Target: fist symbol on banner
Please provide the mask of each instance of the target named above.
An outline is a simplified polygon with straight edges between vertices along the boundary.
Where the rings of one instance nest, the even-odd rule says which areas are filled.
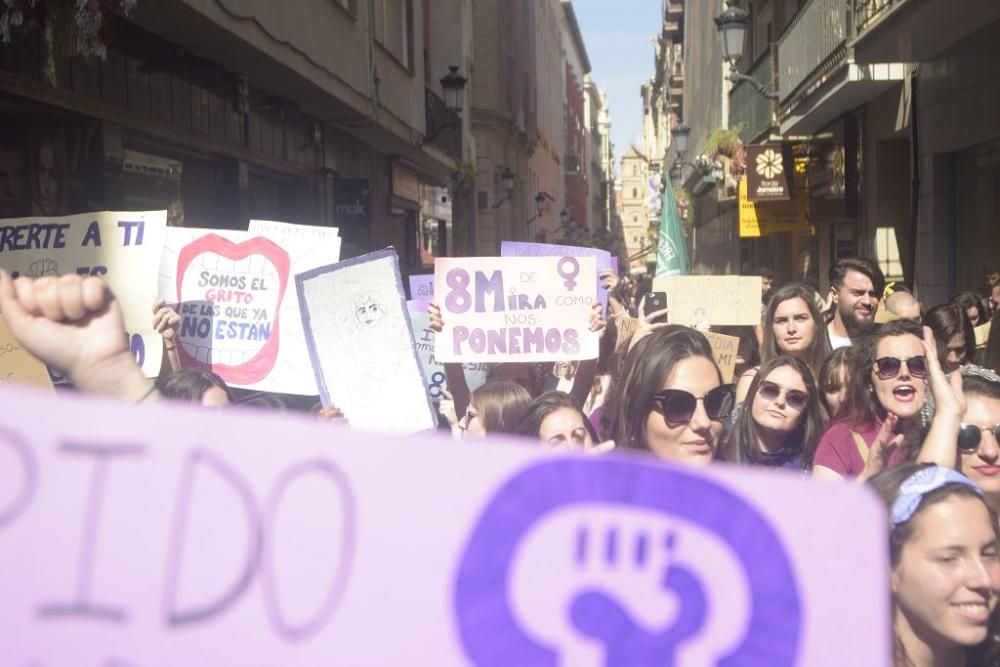
[[[31,263],[26,274],[29,278],[36,278],[46,276],[59,276],[59,271],[58,264],[54,261],[50,259],[41,259]]]

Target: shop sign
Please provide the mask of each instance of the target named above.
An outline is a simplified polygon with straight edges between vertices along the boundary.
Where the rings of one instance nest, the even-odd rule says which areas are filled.
[[[747,164],[748,188],[748,199],[752,201],[781,200],[791,200],[792,180],[792,162],[786,149],[779,143],[767,143],[747,146],[748,158]]]
[[[740,238],[759,237],[781,232],[809,232],[810,226],[807,217],[807,193],[802,190],[798,191],[793,199],[773,201],[751,201],[748,196],[748,179],[745,175],[740,180],[738,191],[739,203],[739,234]]]

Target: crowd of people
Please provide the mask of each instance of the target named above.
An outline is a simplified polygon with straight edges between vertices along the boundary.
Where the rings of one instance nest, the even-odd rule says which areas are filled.
[[[493,365],[484,384],[470,391],[460,364],[445,364],[448,390],[440,404],[442,427],[456,438],[524,437],[548,445],[597,453],[625,449],[690,466],[728,464],[780,468],[789,474],[870,485],[886,503],[888,521],[895,658],[897,665],[955,666],[1000,664],[1000,563],[997,554],[1000,489],[1000,280],[995,275],[982,296],[968,291],[929,309],[901,285],[888,285],[877,263],[849,257],[831,267],[829,294],[820,294],[814,284],[796,283],[774,288],[771,272],[762,271],[761,326],[714,329],[741,337],[735,385],[725,383],[708,340],[700,329],[664,323],[670,307],[648,312],[649,283],[605,272],[601,279],[609,301],[606,313],[595,307],[590,328],[602,334],[599,359],[549,364],[505,363]],[[218,406],[234,402],[234,393],[220,377],[204,369],[181,369],[174,353],[179,317],[162,301],[153,305],[153,325],[164,335],[164,371],[156,382],[144,377],[130,352],[116,299],[100,279],[75,275],[14,280],[4,272],[0,276],[0,308],[13,334],[33,353],[84,392],[140,402],[165,398]],[[287,405],[272,396],[254,395],[242,400],[259,408],[284,409]],[[431,329],[442,330],[441,310],[430,304]],[[344,423],[344,415],[330,405],[318,415]],[[989,338],[976,345],[976,328],[989,323]]]

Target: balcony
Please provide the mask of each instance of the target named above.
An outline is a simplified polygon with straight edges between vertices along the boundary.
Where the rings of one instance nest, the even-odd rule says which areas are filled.
[[[664,15],[666,19],[683,22],[684,10],[684,5],[683,0],[667,0],[665,6]]]
[[[920,62],[930,60],[933,56],[978,30],[1000,19],[1000,3],[995,0],[963,0],[959,12],[955,0],[854,0],[853,19],[856,27],[855,60],[860,63],[897,62]]]
[[[879,95],[908,74],[909,66],[904,63],[859,64],[855,62],[853,50],[850,45],[854,15],[845,0],[809,0],[793,19],[779,39],[777,48],[779,105],[777,113],[781,134],[814,134],[845,112],[858,107]]]
[[[745,143],[752,143],[773,128],[775,111],[773,102],[759,93],[748,82],[737,82],[730,91],[730,110],[729,127],[743,125],[739,138]],[[769,48],[745,75],[766,87],[770,87],[775,77],[772,53]]]
[[[426,146],[430,146],[456,160],[461,160],[462,150],[461,118],[456,114],[448,109],[444,101],[428,88],[425,92],[425,119],[426,135],[431,136],[441,128],[439,133]]]

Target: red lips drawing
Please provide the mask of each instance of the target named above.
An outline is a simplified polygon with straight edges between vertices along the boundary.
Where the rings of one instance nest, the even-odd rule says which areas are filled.
[[[251,385],[263,380],[275,366],[279,350],[280,311],[290,272],[291,259],[280,246],[265,238],[256,237],[238,244],[215,234],[208,234],[186,245],[179,253],[176,274],[177,299],[179,303],[197,303],[197,312],[183,315],[179,351],[183,366],[211,369],[232,385]],[[245,310],[248,316],[266,310],[266,321],[255,317],[233,317],[233,313]],[[204,314],[200,310],[206,302],[214,302],[220,313]],[[254,284],[262,287],[257,291],[250,289]]]

